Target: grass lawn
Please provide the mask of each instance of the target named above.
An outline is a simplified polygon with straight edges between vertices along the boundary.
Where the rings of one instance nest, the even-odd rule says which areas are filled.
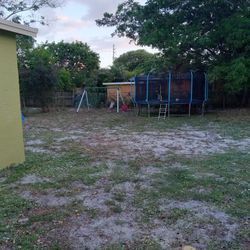
[[[184,246],[192,246],[198,249],[249,249],[250,241],[249,213],[250,209],[250,110],[211,113],[205,116],[177,117],[159,121],[155,118],[138,117],[133,113],[109,113],[105,110],[82,111],[78,114],[71,110],[42,114],[34,114],[28,117],[24,130],[26,154],[26,163],[0,171],[0,249],[159,249],[180,249]]]

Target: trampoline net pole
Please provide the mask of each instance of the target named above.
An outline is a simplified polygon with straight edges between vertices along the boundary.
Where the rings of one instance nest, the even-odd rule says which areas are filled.
[[[119,89],[117,89],[117,113],[119,113]]]
[[[190,90],[190,95],[189,110],[189,118],[191,115],[191,109],[192,105],[193,93],[193,72],[191,69],[190,73],[191,75]]]
[[[168,87],[168,117],[170,117],[170,111],[171,97],[171,82],[172,80],[171,71],[169,71]]]

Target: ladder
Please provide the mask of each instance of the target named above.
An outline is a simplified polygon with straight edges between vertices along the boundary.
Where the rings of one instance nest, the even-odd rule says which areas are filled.
[[[161,117],[164,119],[166,119],[166,117],[168,109],[168,104],[160,104],[158,117],[158,121]]]

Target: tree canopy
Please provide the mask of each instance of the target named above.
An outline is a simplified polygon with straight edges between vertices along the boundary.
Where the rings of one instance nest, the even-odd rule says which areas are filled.
[[[34,22],[40,22],[41,24],[45,24],[45,20],[44,16],[35,17],[33,12],[37,12],[40,9],[44,7],[56,8],[57,7],[62,3],[62,0],[1,0],[0,3],[0,18],[7,20],[10,20],[15,22],[20,23],[28,24]]]
[[[57,74],[57,70],[55,66],[54,60],[50,53],[42,48],[38,47],[29,51],[25,57],[25,61],[19,64],[19,73],[20,81],[21,93],[23,97],[32,97],[39,102],[42,108],[45,109],[50,101],[49,97],[51,93],[56,87],[58,78]]]
[[[58,43],[52,42],[54,43],[47,43],[42,46],[44,49],[48,50],[53,57],[55,61],[56,66],[61,69],[67,70],[70,74],[70,80],[73,85],[77,86],[81,86],[84,84],[89,85],[93,84],[96,74],[96,72],[99,68],[99,55],[91,50],[89,46],[85,43],[79,42],[80,41],[69,43],[62,41]],[[65,70],[64,75],[65,77]]]
[[[227,89],[238,91],[250,82],[249,75],[244,73],[244,78],[241,74],[249,67],[250,59],[250,0],[179,0],[175,1],[169,0],[148,0],[145,5],[141,5],[133,0],[128,0],[118,6],[116,13],[105,13],[102,19],[97,20],[97,24],[101,26],[113,26],[116,28],[113,35],[125,36],[135,41],[140,45],[146,45],[160,50],[164,56],[176,69],[189,66],[189,67],[203,69],[208,69],[215,74],[211,79],[221,79],[226,83]]]
[[[116,58],[114,62],[114,66],[118,67],[122,67],[126,70],[131,71],[129,72],[137,71],[134,73],[141,73],[147,71],[149,71],[157,57],[156,55],[148,52],[142,49],[138,49],[140,50],[131,51],[127,52]]]
[[[45,95],[52,90],[65,91],[71,90],[75,87],[81,87],[84,85],[93,85],[97,80],[97,71],[99,68],[99,56],[90,49],[88,45],[81,42],[66,43],[62,41],[58,43],[46,43],[35,48],[34,49],[33,41],[25,37],[21,37],[18,41],[22,45],[18,52],[18,61],[20,76],[21,90],[23,96],[34,96],[38,95],[37,99],[44,99]]]
[[[111,68],[111,72],[114,76],[114,81],[116,77],[119,80],[123,80],[127,81],[130,78],[143,73],[147,73],[153,68],[157,68],[161,65],[160,64],[159,62],[160,58],[158,54],[153,54],[148,52],[143,49],[139,49],[139,50],[130,51],[123,54],[114,60],[114,62]]]

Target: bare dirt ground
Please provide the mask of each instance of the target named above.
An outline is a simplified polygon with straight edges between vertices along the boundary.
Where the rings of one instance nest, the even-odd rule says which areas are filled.
[[[61,249],[180,249],[187,244],[200,249],[229,249],[235,246],[243,249],[248,245],[247,240],[238,241],[240,230],[245,232],[246,214],[236,216],[225,203],[226,199],[235,199],[225,192],[225,198],[218,190],[229,181],[236,180],[226,172],[214,169],[214,162],[222,168],[231,164],[241,164],[236,157],[235,162],[227,159],[231,153],[249,155],[250,147],[250,138],[247,133],[238,138],[229,133],[222,133],[224,124],[217,124],[216,120],[200,122],[202,118],[197,117],[190,121],[186,118],[173,118],[173,127],[170,120],[158,121],[154,118],[137,117],[133,114],[118,114],[108,113],[104,110],[87,112],[83,111],[76,115],[72,109],[59,113],[34,115],[28,118],[25,127],[25,144],[28,161],[27,169],[11,186],[11,190],[21,198],[35,206],[20,217],[18,222],[36,230],[39,226],[47,232],[38,233],[34,243],[41,247],[51,248],[52,242],[56,242]],[[243,190],[249,190],[249,182],[242,180]],[[55,216],[50,220],[45,219],[51,212]],[[4,182],[6,177],[0,177],[0,182]],[[219,155],[223,155],[220,162],[219,158],[213,159]],[[42,214],[42,219],[33,219]],[[232,207],[242,204],[232,203]]]
[[[126,160],[140,156],[150,155],[154,157],[163,159],[171,154],[177,155],[198,156],[225,152],[231,149],[236,149],[246,151],[250,150],[250,138],[238,139],[237,140],[230,137],[224,137],[212,130],[207,130],[199,129],[189,126],[184,125],[177,128],[171,128],[166,131],[148,130],[145,128],[141,131],[131,131],[130,128],[137,129],[130,125],[126,129],[126,123],[121,126],[113,126],[110,128],[101,125],[100,120],[97,125],[93,120],[93,126],[90,130],[90,121],[81,120],[81,113],[73,123],[66,127],[61,121],[53,122],[52,128],[46,124],[43,125],[43,121],[38,121],[35,119],[30,120],[30,122],[39,122],[39,128],[30,127],[30,124],[26,129],[34,133],[33,138],[26,141],[26,149],[33,152],[37,152],[53,154],[65,151],[64,144],[71,143],[79,144],[83,148],[95,155],[102,154],[101,156],[111,160],[118,159]],[[37,139],[38,136],[47,132],[54,132],[55,138],[50,138],[49,146],[46,140],[49,138],[41,139]]]

